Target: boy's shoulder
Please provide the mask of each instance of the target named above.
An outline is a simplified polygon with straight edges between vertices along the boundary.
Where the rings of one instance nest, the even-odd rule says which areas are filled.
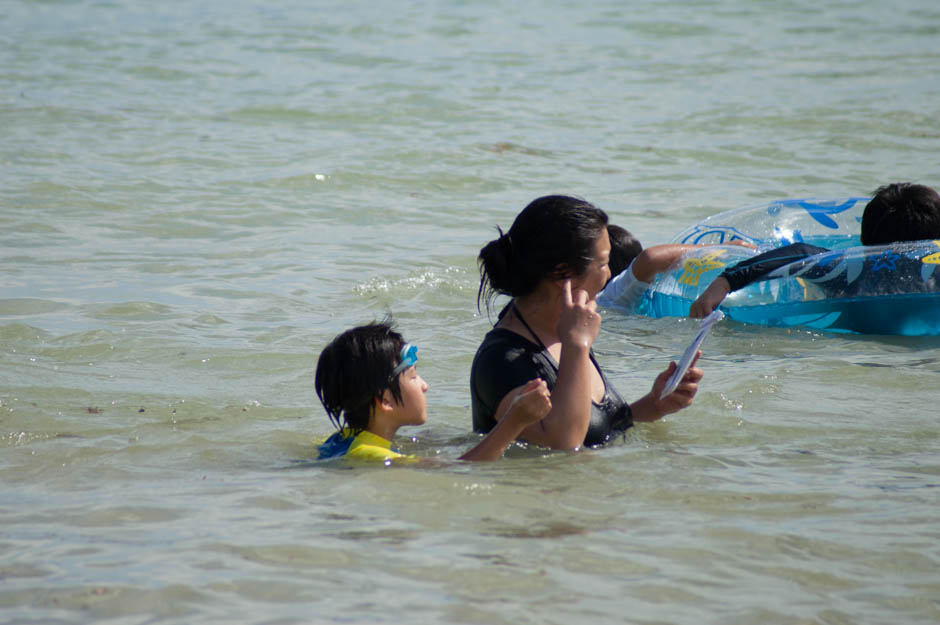
[[[333,434],[318,446],[319,454],[318,458],[322,460],[341,457],[345,459],[372,462],[384,462],[390,460],[409,460],[414,457],[402,454],[392,449],[391,442],[366,430],[354,435],[347,428]]]
[[[351,459],[371,461],[383,461],[402,458],[405,456],[391,448],[391,441],[387,440],[368,431],[364,431],[355,436],[345,456]]]
[[[318,445],[318,459],[322,460],[340,457],[346,455],[355,437],[351,435],[348,429],[344,429],[334,433],[324,441]]]
[[[639,280],[635,275],[633,269],[635,260],[623,271],[609,281],[605,287],[597,296],[597,305],[604,307],[615,307],[627,309],[633,308],[645,292],[650,287],[650,283]]]

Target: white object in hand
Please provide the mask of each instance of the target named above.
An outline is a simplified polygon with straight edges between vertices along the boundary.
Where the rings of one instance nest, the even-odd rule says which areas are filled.
[[[711,329],[716,323],[724,318],[724,313],[720,310],[716,309],[702,320],[699,331],[684,353],[675,371],[667,382],[660,396],[660,400],[675,391],[678,385],[689,368],[694,358],[705,338]]]

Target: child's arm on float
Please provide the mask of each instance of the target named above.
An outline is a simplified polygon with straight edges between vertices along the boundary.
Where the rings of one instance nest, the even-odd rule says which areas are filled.
[[[633,307],[659,275],[674,269],[678,266],[683,255],[690,250],[702,247],[707,247],[713,244],[663,244],[649,247],[636,256],[628,267],[610,280],[596,300],[599,306],[629,308]],[[753,244],[743,241],[735,241],[730,244],[753,248]]]
[[[634,260],[631,265],[633,274],[637,280],[648,283],[653,281],[659,273],[663,273],[674,267],[684,253],[695,248],[708,247],[716,244],[662,244],[652,246],[643,250]],[[736,245],[752,249],[757,249],[754,244],[741,240],[736,240],[721,245]]]
[[[797,243],[779,248],[776,248],[740,262],[722,272],[690,306],[690,317],[703,318],[715,310],[729,293],[766,278],[774,270],[807,257],[829,251],[825,248],[803,243]]]
[[[632,269],[634,277],[639,281],[649,283],[653,281],[657,275],[670,269],[679,259],[683,253],[699,246],[690,244],[663,244],[649,247],[643,250],[634,260],[628,270]]]
[[[495,416],[498,422],[481,442],[460,457],[461,460],[476,461],[498,460],[503,454],[505,450],[522,432],[526,427],[541,420],[551,409],[550,393],[544,380],[535,379],[522,386],[518,387],[506,395],[500,403]]]

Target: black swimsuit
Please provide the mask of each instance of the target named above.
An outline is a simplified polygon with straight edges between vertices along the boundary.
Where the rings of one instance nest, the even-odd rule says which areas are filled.
[[[537,344],[522,336],[505,328],[494,328],[485,337],[474,358],[470,378],[473,425],[475,431],[483,433],[490,431],[496,424],[494,414],[500,402],[509,391],[536,378],[543,378],[551,391],[557,381],[558,365],[541,342]],[[585,446],[601,445],[609,441],[612,435],[622,432],[632,426],[632,417],[629,405],[617,394],[596,362],[592,351],[589,356],[604,382],[605,393],[600,404],[592,401],[590,422],[584,441]],[[528,326],[517,312],[517,316],[528,329]],[[539,338],[529,329],[535,340]]]

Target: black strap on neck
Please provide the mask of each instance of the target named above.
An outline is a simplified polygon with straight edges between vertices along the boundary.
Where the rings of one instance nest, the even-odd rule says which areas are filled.
[[[514,313],[521,323],[525,328],[532,336],[535,340],[541,349],[543,351],[547,352],[547,349],[541,340],[528,324],[513,301],[512,305],[512,309]]]

